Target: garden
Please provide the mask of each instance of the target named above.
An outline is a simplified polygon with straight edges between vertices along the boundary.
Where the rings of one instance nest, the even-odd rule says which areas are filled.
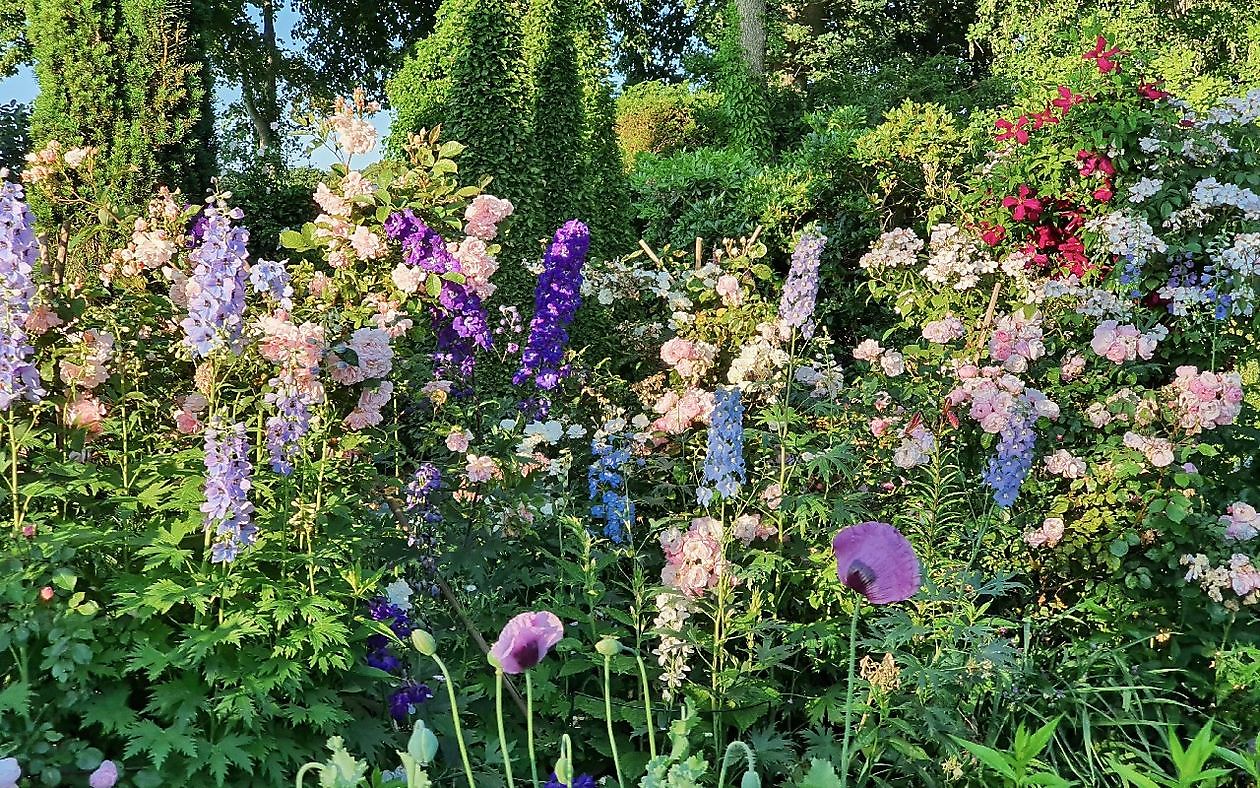
[[[677,3],[581,0],[307,0],[0,0],[0,88],[28,77],[37,94],[0,107],[0,533],[0,786],[252,786],[540,788],[848,788],[852,786],[1260,786],[1260,13],[1254,3],[1055,0],[1020,8],[966,0]]]

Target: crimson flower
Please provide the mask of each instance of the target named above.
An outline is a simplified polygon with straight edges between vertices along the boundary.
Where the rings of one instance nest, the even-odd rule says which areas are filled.
[[[893,525],[877,522],[866,522],[842,529],[834,538],[832,544],[837,563],[837,574],[842,583],[861,594],[874,604],[881,605],[904,601],[914,595],[921,586],[921,571],[918,559],[912,547],[903,535]]]
[[[1035,113],[1031,116],[1034,122],[1034,130],[1038,130],[1047,125],[1060,123],[1060,119],[1054,114],[1052,106],[1047,105],[1046,109],[1039,113]]]
[[[1058,244],[1059,240],[1059,234],[1056,228],[1045,225],[1041,225],[1034,228],[1033,242],[1038,250],[1046,250],[1055,248]]]
[[[1080,150],[1077,155],[1079,169],[1081,176],[1087,177],[1095,173],[1100,173],[1108,177],[1114,175],[1116,171],[1114,166],[1107,156],[1084,150]]]
[[[1029,137],[1028,132],[1025,128],[1029,119],[1027,116],[1022,116],[1013,123],[1005,119],[998,119],[995,123],[995,127],[1000,131],[995,135],[996,141],[1001,142],[1008,140],[1013,139],[1019,144],[1027,144]]]
[[[1106,38],[1101,35],[1097,37],[1094,49],[1082,55],[1083,59],[1095,60],[1100,73],[1107,74],[1117,69],[1117,64],[1111,59],[1120,54],[1120,50],[1116,48],[1108,49]]]
[[[983,223],[981,237],[983,242],[990,246],[997,246],[1005,238],[1006,232],[1006,228],[1000,224],[991,226],[987,223]]]
[[[1139,85],[1137,89],[1140,96],[1151,101],[1156,101],[1169,97],[1169,93],[1159,89],[1159,85],[1163,82],[1147,82]]]
[[[1066,117],[1072,106],[1082,103],[1087,99],[1083,96],[1078,94],[1074,94],[1068,86],[1058,86],[1058,97],[1051,101],[1052,105],[1059,108],[1063,116]]]
[[[1028,186],[1020,185],[1018,192],[1018,197],[1012,196],[1005,197],[1002,202],[1003,207],[1010,209],[1015,221],[1023,221],[1034,222],[1038,220],[1043,209],[1043,202],[1036,197]]]
[[[521,613],[510,620],[504,627],[490,652],[505,673],[520,674],[541,662],[551,648],[564,637],[563,626],[558,617],[549,611]]]
[[[1097,189],[1092,193],[1093,198],[1100,202],[1109,202],[1114,195],[1112,186],[1109,180],[1105,180],[1103,185]]]

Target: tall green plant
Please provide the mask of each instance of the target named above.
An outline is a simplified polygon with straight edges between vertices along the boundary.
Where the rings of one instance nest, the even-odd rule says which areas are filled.
[[[741,38],[741,17],[739,8],[732,2],[725,11],[723,35],[716,59],[722,96],[722,109],[729,127],[731,145],[756,151],[768,149],[772,141],[770,127],[768,95],[764,77],[753,72],[746,59]]]
[[[530,155],[537,170],[538,203],[530,218],[534,224],[526,241],[545,235],[565,221],[576,216],[580,184],[585,174],[582,140],[583,132],[583,88],[578,77],[578,52],[574,42],[575,12],[573,4],[560,0],[532,0],[528,22],[526,47],[532,93],[533,122],[531,132]]]

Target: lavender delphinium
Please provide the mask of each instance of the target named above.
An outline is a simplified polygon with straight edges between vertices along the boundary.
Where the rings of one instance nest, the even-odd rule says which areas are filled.
[[[259,293],[269,293],[278,303],[280,307],[290,311],[293,307],[292,297],[294,293],[289,272],[283,262],[260,259],[251,268],[249,273],[250,281],[255,291]]]
[[[420,551],[419,562],[424,570],[432,577],[436,568],[438,541],[435,526],[443,519],[431,496],[441,485],[441,473],[435,465],[426,462],[421,464],[405,490],[404,508],[409,517],[408,530],[408,545]],[[431,595],[436,595],[440,589],[430,581],[428,590]]]
[[[779,309],[779,317],[784,326],[800,330],[805,339],[812,336],[813,328],[812,317],[815,307],[819,284],[819,266],[827,237],[815,231],[806,230],[799,238],[791,258],[791,266],[782,291]]]
[[[737,494],[741,483],[747,480],[743,452],[743,408],[739,389],[735,387],[719,388],[714,391],[715,404],[710,419],[706,457],[703,471],[705,484],[697,490],[700,504],[706,506],[710,503],[715,492],[725,498],[729,498]]]
[[[268,418],[266,424],[266,442],[272,471],[284,475],[290,475],[294,469],[293,460],[299,448],[299,441],[309,430],[312,414],[308,395],[298,386],[274,377],[269,384],[275,389],[264,396],[265,401],[276,408],[277,412]]]
[[[31,313],[31,304],[36,292],[33,276],[38,254],[33,215],[23,199],[23,192],[20,185],[4,181],[0,174],[0,410],[8,410],[15,400],[37,401],[44,395],[38,370],[31,362],[34,351],[24,327]]]
[[[235,353],[239,348],[244,325],[245,296],[248,280],[247,251],[248,233],[244,228],[232,226],[232,221],[240,219],[243,215],[240,209],[228,209],[222,203],[205,208],[206,223],[201,244],[189,254],[194,267],[186,286],[188,316],[180,322],[185,334],[184,342],[198,357],[207,357],[217,349],[226,347]]]
[[[632,457],[624,435],[606,435],[594,439],[591,443],[593,458],[587,474],[592,517],[604,521],[603,534],[618,545],[626,540],[626,528],[633,523],[635,512],[634,502],[629,497],[625,478],[621,469]]]
[[[208,427],[205,432],[206,500],[199,509],[205,514],[205,528],[212,533],[211,561],[217,563],[234,561],[242,549],[256,542],[257,528],[252,523],[253,506],[248,499],[252,472],[244,423],[237,423],[225,428],[215,424]]]
[[[1036,434],[1033,428],[1038,417],[1026,398],[1021,398],[1020,408],[1013,412],[1007,425],[1001,430],[995,451],[995,456],[990,459],[983,481],[994,490],[994,501],[1003,507],[1010,507],[1016,500],[1023,482],[1032,468],[1034,460],[1034,449]]]
[[[518,385],[532,379],[540,390],[554,389],[567,372],[562,363],[565,347],[568,341],[567,329],[581,303],[582,268],[589,248],[590,238],[588,227],[578,220],[569,220],[557,231],[545,255],[535,294],[535,308],[522,358],[522,364],[512,381]]]

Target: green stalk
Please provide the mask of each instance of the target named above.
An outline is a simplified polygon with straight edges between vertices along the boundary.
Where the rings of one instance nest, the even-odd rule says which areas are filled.
[[[610,663],[612,658],[608,655],[604,655],[604,689],[605,711],[607,733],[612,753],[618,785],[624,787],[624,782],[621,769],[618,750],[613,731],[610,683]]]
[[[654,726],[654,717],[652,708],[650,688],[644,661],[640,652],[636,651],[636,660],[638,665],[642,688],[644,704],[645,719],[649,741],[650,755],[653,759],[657,757],[657,751]]]
[[[431,655],[439,667],[445,681],[448,693],[455,734],[459,748],[463,766],[469,788],[477,788],[473,775],[462,731],[454,685],[444,661],[436,653]]]
[[[7,434],[10,451],[10,475],[9,482],[13,516],[14,531],[21,531],[21,507],[19,501],[19,490],[18,463],[19,453],[14,425],[15,415],[11,410],[7,415]]]
[[[861,598],[856,601],[851,620],[849,644],[848,679],[846,692],[844,734],[842,748],[841,788],[847,788],[850,766],[850,751],[852,704],[854,691],[856,659],[856,642],[857,626],[861,604]]]
[[[538,788],[539,783],[535,750],[535,741],[532,714],[533,698],[531,674],[527,670],[525,676],[527,712],[527,739],[532,781],[534,788]]]
[[[506,779],[508,788],[512,788],[514,781],[510,757],[508,753],[502,702],[503,698],[504,672],[500,666],[496,671],[496,712],[499,741]]]

